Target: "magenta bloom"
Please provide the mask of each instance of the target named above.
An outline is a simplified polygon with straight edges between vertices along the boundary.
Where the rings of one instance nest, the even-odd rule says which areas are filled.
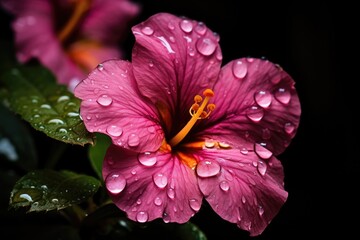
[[[281,163],[275,156],[283,152],[297,131],[301,110],[293,79],[279,66],[268,61],[254,58],[244,58],[233,60],[221,68],[222,56],[218,36],[206,27],[204,23],[160,12],[132,28],[136,40],[132,54],[132,62],[112,59],[101,64],[75,88],[75,95],[81,99],[81,115],[88,130],[92,132],[101,132],[111,137],[113,143],[108,149],[103,165],[104,182],[113,202],[133,220],[144,222],[160,218],[167,222],[185,223],[199,210],[204,199],[208,202],[216,213],[224,219],[237,225],[242,229],[249,231],[252,236],[260,234],[279,211],[288,197],[283,182],[284,175]]]
[[[1,5],[16,17],[12,25],[14,32],[17,55],[17,59],[23,64],[33,58],[37,59],[54,73],[60,83],[69,85],[71,90],[99,63],[111,58],[120,58],[122,54],[119,49],[119,41],[123,38],[127,25],[138,13],[140,7],[126,0],[16,0],[0,0]]]

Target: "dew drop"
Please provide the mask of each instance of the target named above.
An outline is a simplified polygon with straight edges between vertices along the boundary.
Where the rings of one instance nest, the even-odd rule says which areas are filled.
[[[240,149],[240,153],[244,154],[242,155],[247,155],[248,153],[248,149],[245,147],[243,147]]]
[[[63,95],[65,96],[60,96],[57,100],[58,103],[63,101],[67,101],[71,98],[69,96]]]
[[[156,186],[162,189],[165,188],[168,183],[168,179],[165,175],[161,173],[158,173],[153,175],[153,180]]]
[[[294,132],[295,128],[295,127],[292,123],[288,122],[289,123],[285,123],[284,128],[284,129],[286,133],[291,134]]]
[[[105,68],[104,67],[103,64],[98,64],[97,67],[98,70],[101,71]]]
[[[33,202],[32,197],[30,195],[26,194],[21,194],[19,197],[24,199],[28,201],[29,202]]]
[[[198,176],[203,177],[209,177],[217,175],[220,171],[220,166],[217,162],[205,161],[200,161],[198,165],[197,166],[196,171]]]
[[[59,200],[55,198],[51,200],[52,202],[52,203],[56,204],[60,201]]]
[[[175,28],[174,24],[171,22],[168,23],[168,27],[170,30],[174,30]]]
[[[202,22],[200,22],[196,25],[195,30],[198,34],[203,35],[205,34],[207,30],[206,25]]]
[[[191,21],[186,19],[183,19],[180,23],[180,27],[184,32],[189,33],[193,30],[193,25]]]
[[[60,124],[60,125],[64,124],[64,121],[60,119],[52,119],[48,121],[49,124],[53,123],[54,124]]]
[[[196,47],[199,52],[200,53],[205,56],[209,56],[214,53],[215,50],[217,46],[215,42],[209,38],[200,38],[196,43]]]
[[[190,199],[189,202],[190,207],[195,211],[196,211],[196,212],[200,210],[201,206],[201,202],[200,202],[196,199]]]
[[[121,136],[123,132],[122,128],[119,127],[115,125],[112,125],[108,126],[106,130],[109,135],[116,137]]]
[[[213,148],[214,147],[216,142],[212,139],[206,139],[204,142],[204,146],[207,148]]]
[[[108,190],[110,192],[114,194],[118,194],[122,192],[124,189],[126,185],[126,180],[122,175],[114,173],[110,173],[106,178],[105,181],[106,187]]]
[[[269,107],[272,101],[272,97],[271,93],[270,93],[266,91],[260,91],[256,93],[254,97],[257,104],[262,107],[265,108]]]
[[[157,206],[161,206],[163,202],[161,198],[157,197],[154,199],[154,204]]]
[[[242,195],[241,200],[244,205],[246,203],[246,199],[245,196],[243,196]]]
[[[288,104],[290,102],[291,96],[290,92],[283,88],[279,88],[275,93],[274,95],[277,100],[283,104]]]
[[[258,164],[257,169],[259,173],[263,176],[264,176],[267,170],[267,167],[266,163],[265,163],[262,161],[258,161]]]
[[[255,122],[259,122],[262,119],[264,115],[264,111],[263,109],[256,106],[252,106],[248,108],[246,114],[248,118]]]
[[[141,223],[147,222],[148,220],[148,213],[143,211],[139,211],[141,212],[138,212],[136,216],[136,220]]]
[[[66,134],[67,132],[68,131],[64,128],[60,128],[58,131],[60,132],[58,133]]]
[[[135,147],[139,145],[140,143],[140,138],[135,134],[130,134],[128,138],[128,141],[127,142],[130,147]]]
[[[163,221],[166,223],[169,223],[171,219],[169,215],[165,212],[162,214]]]
[[[257,144],[255,143],[254,149],[256,153],[260,158],[264,159],[268,159],[272,156],[272,152],[259,144]]]
[[[138,159],[141,164],[145,166],[152,166],[156,164],[157,160],[156,153],[146,152],[145,153],[141,153],[138,155]]]
[[[154,31],[151,27],[147,26],[143,27],[141,30],[144,34],[149,36],[153,34],[154,32]]]
[[[101,96],[97,99],[97,102],[102,106],[106,107],[111,105],[113,100],[112,99],[112,98],[107,95],[103,95]]]
[[[229,183],[228,182],[224,180],[225,181],[221,181],[219,185],[220,189],[226,192],[230,189]]]
[[[247,74],[247,65],[241,61],[239,59],[238,61],[234,61],[232,66],[232,70],[235,77],[241,79],[243,79]]]
[[[222,148],[226,149],[230,148],[230,144],[227,143],[222,141],[223,142],[219,142],[219,146]]]
[[[258,208],[258,212],[261,217],[264,213],[264,210],[262,206],[259,206]]]
[[[149,126],[147,129],[149,133],[155,133],[156,130],[154,126]]]
[[[46,109],[51,109],[51,106],[47,104],[43,104],[39,107],[41,108]]]
[[[173,188],[169,188],[167,191],[167,195],[170,199],[174,199],[175,197],[175,190]]]

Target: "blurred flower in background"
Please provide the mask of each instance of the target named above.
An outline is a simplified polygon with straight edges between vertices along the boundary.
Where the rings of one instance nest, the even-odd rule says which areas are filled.
[[[98,63],[108,59],[121,58],[123,54],[120,45],[122,39],[124,38],[130,22],[138,15],[140,8],[137,4],[127,0],[34,0],[30,1],[26,0],[0,0],[1,6],[14,15],[12,26],[14,32],[16,53],[17,58],[19,62],[25,63],[32,59],[37,59],[55,75],[59,83],[68,85],[68,89],[72,91],[79,81],[83,79]]]

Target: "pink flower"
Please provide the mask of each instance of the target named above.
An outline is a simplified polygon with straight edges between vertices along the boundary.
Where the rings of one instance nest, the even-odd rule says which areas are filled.
[[[254,58],[244,58],[233,60],[221,68],[222,55],[219,43],[219,36],[206,27],[204,23],[160,12],[132,28],[136,40],[132,54],[132,61],[110,60],[103,63],[75,88],[75,95],[81,99],[81,115],[88,130],[92,132],[101,132],[111,137],[113,143],[107,151],[103,165],[104,182],[113,202],[133,220],[144,222],[160,218],[167,222],[186,223],[200,208],[204,198],[218,215],[230,222],[235,223],[242,229],[249,231],[252,236],[260,234],[279,211],[289,195],[284,189],[282,164],[275,156],[283,152],[297,131],[301,110],[293,79],[280,67],[268,61]]]
[[[73,89],[79,81],[83,79],[97,64],[111,58],[120,58],[122,54],[119,49],[119,41],[123,38],[127,25],[138,13],[140,7],[126,0],[26,0],[0,0],[1,5],[15,16],[12,26],[15,34],[15,41],[17,54],[17,58],[20,62],[24,63],[33,58],[38,60],[55,74],[60,83],[69,85],[69,89]]]

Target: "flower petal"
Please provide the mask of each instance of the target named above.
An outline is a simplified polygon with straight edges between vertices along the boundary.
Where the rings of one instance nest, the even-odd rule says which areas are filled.
[[[158,150],[164,138],[162,129],[158,121],[159,117],[156,110],[148,100],[141,96],[137,90],[136,83],[132,71],[132,66],[130,62],[119,60],[108,60],[99,66],[85,79],[75,88],[75,96],[83,100],[81,104],[81,115],[84,121],[86,128],[91,132],[100,132],[110,136],[114,144],[139,152],[152,151]]]
[[[244,144],[241,149],[237,148],[233,148],[225,150],[219,149],[209,149],[197,154],[204,159],[197,165],[197,172],[200,177],[198,181],[200,189],[209,203],[217,214],[218,214],[224,219],[237,224],[242,229],[249,231],[251,236],[259,235],[279,211],[286,200],[288,195],[283,186],[283,169],[280,162],[274,157],[272,157],[266,161],[258,157],[254,151],[244,149],[251,149],[251,145]],[[216,174],[209,177],[199,174],[202,170],[203,161],[208,165],[219,166]]]
[[[82,34],[87,38],[107,43],[116,43],[123,38],[126,32],[129,22],[135,18],[139,12],[140,6],[130,1],[126,0],[119,0],[115,1],[111,0],[93,0],[90,7],[89,11],[84,19],[81,29]]]
[[[221,64],[221,51],[218,41],[218,36],[215,34],[202,23],[190,19],[180,18],[170,14],[164,13],[159,13],[132,28],[136,41],[133,49],[132,60],[134,68],[134,72],[140,91],[154,102],[162,102],[171,110],[171,114],[174,118],[177,110],[176,118],[189,117],[188,110],[193,103],[194,96],[203,92],[206,88],[210,87],[213,82],[218,76]]]
[[[222,70],[219,78],[214,87],[215,97],[213,98],[216,108],[211,115],[205,122],[208,127],[202,134],[216,135],[225,137],[229,136],[228,141],[249,141],[259,143],[271,151],[276,155],[284,151],[296,133],[299,123],[301,111],[300,104],[294,85],[293,79],[283,70],[278,66],[268,61],[250,58],[242,58],[231,62],[224,66]]]
[[[141,153],[139,154],[111,145],[107,151],[103,165],[103,172],[104,180],[110,196],[113,201],[121,210],[125,211],[130,219],[140,222],[144,222],[153,220],[157,218],[163,218],[164,222],[170,222],[185,223],[199,210],[202,202],[202,196],[198,188],[194,171],[189,168],[178,160],[174,155],[166,153]]]

